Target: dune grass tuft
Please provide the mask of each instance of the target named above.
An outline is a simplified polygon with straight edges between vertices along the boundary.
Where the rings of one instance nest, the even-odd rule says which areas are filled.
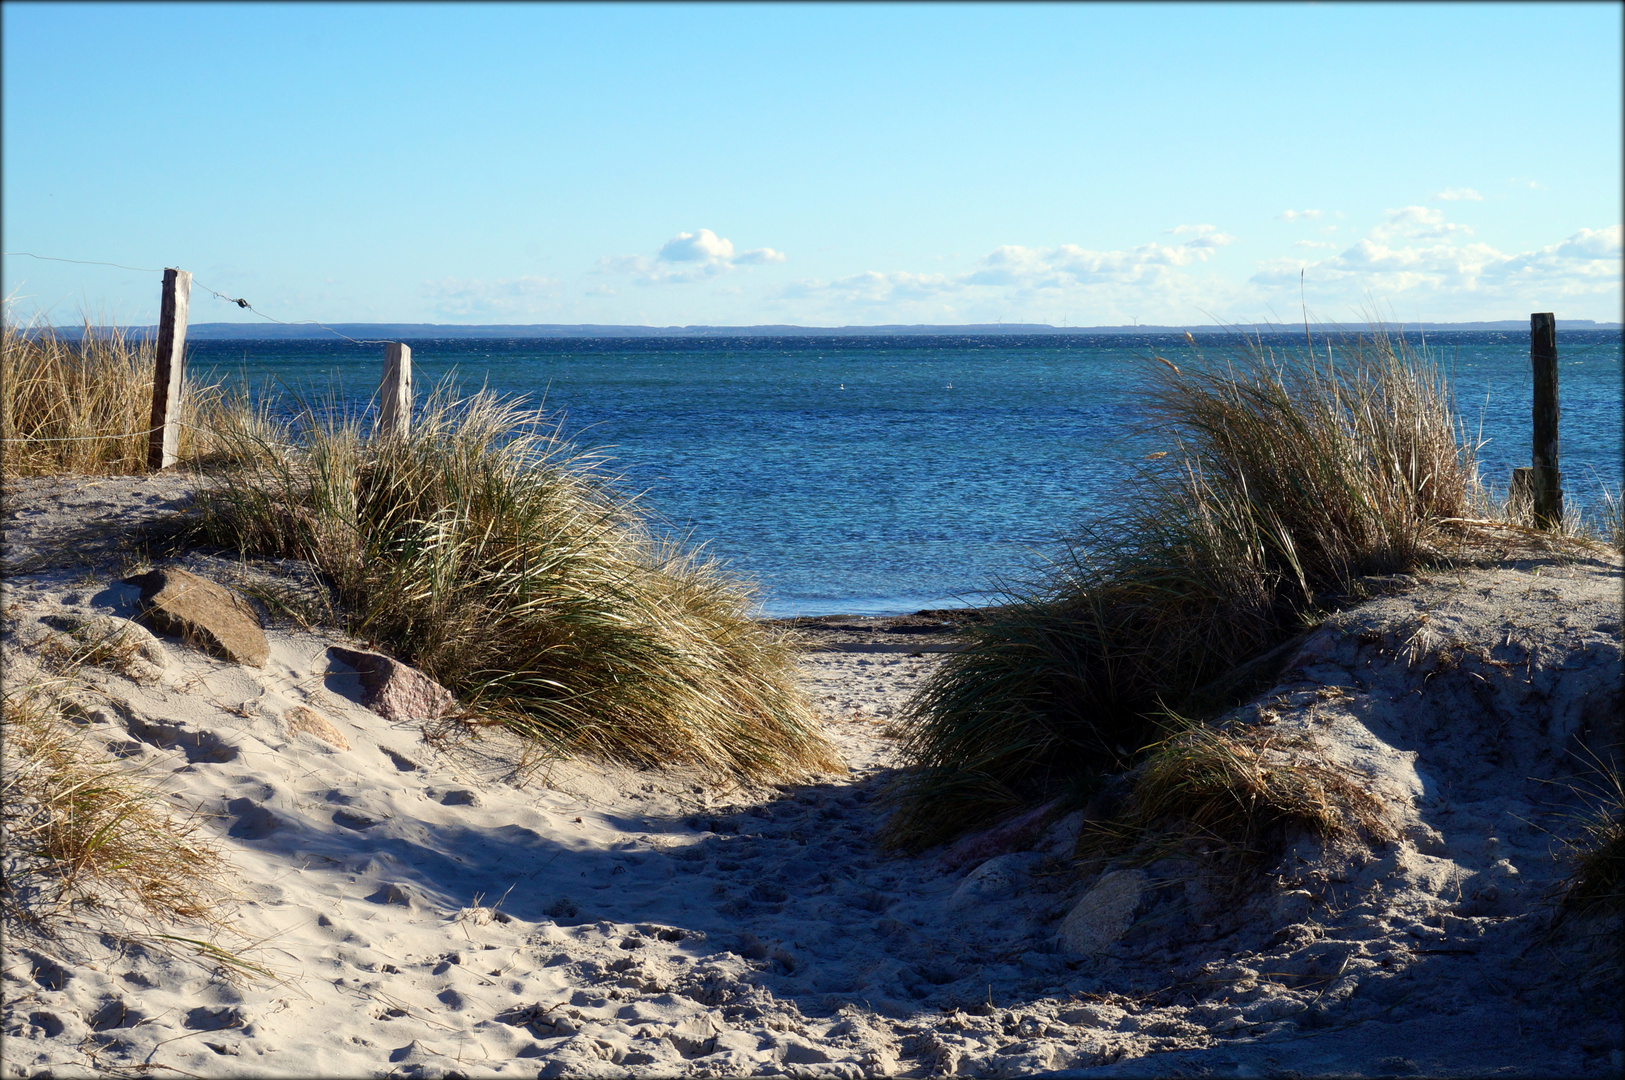
[[[1616,812],[1613,818],[1597,822],[1590,830],[1585,850],[1576,857],[1576,871],[1563,902],[1566,909],[1581,913],[1606,912],[1625,915],[1625,813]]]
[[[1266,729],[1236,725],[1216,728],[1186,722],[1173,734],[1156,744],[1130,774],[1128,798],[1109,822],[1096,823],[1079,834],[1078,854],[1087,858],[1106,858],[1136,851],[1156,853],[1191,844],[1212,858],[1243,868],[1266,861],[1287,837],[1296,832],[1327,839],[1362,834],[1374,839],[1390,839],[1395,835],[1379,801],[1340,769],[1310,754],[1308,746],[1290,744]]]
[[[838,757],[816,732],[813,714],[797,689],[790,645],[751,619],[749,588],[713,561],[654,536],[637,508],[592,461],[577,455],[546,416],[483,392],[463,399],[443,384],[421,404],[409,435],[371,438],[359,419],[309,407],[273,438],[245,431],[233,456],[249,464],[199,491],[204,529],[215,541],[245,552],[310,560],[331,583],[356,635],[375,640],[451,688],[483,719],[501,723],[561,755],[589,754],[641,766],[684,763],[751,780],[793,777],[837,767]]]
[[[1214,359],[1193,348],[1178,360],[1148,359],[1147,432],[1165,439],[1116,510],[1088,527],[1039,584],[1010,592],[989,621],[969,629],[970,647],[947,658],[910,704],[904,752],[908,766],[892,792],[898,806],[886,838],[895,845],[916,850],[987,825],[1016,805],[1032,804],[1084,776],[1123,771],[1158,735],[1155,717],[1166,709],[1212,714],[1230,703],[1212,690],[1249,661],[1279,646],[1357,576],[1408,571],[1445,550],[1444,520],[1463,516],[1478,490],[1472,449],[1456,425],[1447,387],[1429,359],[1381,332],[1345,339],[1326,353],[1284,353],[1244,340],[1233,354]]]
[[[1570,785],[1586,808],[1573,818],[1578,834],[1568,845],[1567,857],[1570,868],[1560,905],[1561,912],[1580,916],[1625,915],[1625,783],[1614,761],[1593,755],[1593,777],[1586,782]]]
[[[155,785],[133,768],[99,753],[64,715],[62,701],[47,682],[8,689],[4,699],[4,771],[0,777],[5,835],[6,880],[0,895],[7,917],[38,925],[78,909],[123,912],[142,922],[211,922],[217,902],[225,895],[223,860],[215,844],[200,834],[201,816],[176,814]]]
[[[1603,505],[1597,531],[1604,543],[1613,548],[1615,552],[1625,553],[1625,499],[1604,489],[1603,494]]]
[[[10,477],[64,473],[124,476],[146,472],[153,387],[154,343],[117,327],[93,326],[88,317],[77,341],[63,336],[48,325],[20,325],[8,309],[0,326],[0,470]],[[244,393],[185,380],[180,405],[179,459],[190,465],[225,464],[224,446],[249,447],[254,441],[228,437],[243,428],[266,435],[269,416]]]

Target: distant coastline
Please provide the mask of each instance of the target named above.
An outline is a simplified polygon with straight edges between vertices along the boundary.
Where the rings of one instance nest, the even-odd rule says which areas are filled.
[[[190,340],[287,340],[316,339],[332,336],[333,332],[355,338],[402,340],[470,338],[648,338],[936,336],[1157,334],[1188,332],[1209,334],[1238,331],[1248,333],[1287,334],[1303,332],[1292,324],[1131,325],[1076,327],[1013,323],[947,325],[903,324],[828,327],[768,324],[749,326],[656,326],[592,324],[510,324],[334,323],[323,326],[237,322],[193,323],[186,329]],[[1450,323],[1434,322],[1392,324],[1395,331],[1527,331],[1528,319]],[[1560,330],[1622,330],[1622,323],[1559,319],[1556,326]],[[55,327],[58,334],[72,338],[85,332],[82,326]],[[122,327],[127,332],[153,331],[153,326]],[[1325,330],[1328,324],[1316,325],[1315,330]],[[1349,329],[1364,329],[1351,323]]]

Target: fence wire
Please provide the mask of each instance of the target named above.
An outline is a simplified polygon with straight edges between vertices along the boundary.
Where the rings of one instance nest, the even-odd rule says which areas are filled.
[[[199,281],[194,276],[193,283],[203,290],[228,303],[233,304],[271,322],[287,326],[306,325],[315,326],[355,345],[385,345],[393,343],[385,340],[355,339],[315,320],[288,321],[279,319],[260,311],[244,298],[234,298]],[[44,261],[52,261],[83,265],[108,266],[143,273],[164,273],[162,269],[132,267],[122,264],[93,260],[81,260],[39,255],[31,252],[18,251],[2,253],[7,256],[24,256]]]

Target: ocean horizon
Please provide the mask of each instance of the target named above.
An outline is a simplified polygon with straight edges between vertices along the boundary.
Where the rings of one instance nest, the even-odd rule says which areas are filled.
[[[928,324],[894,324],[815,326],[791,324],[713,325],[568,324],[350,323],[236,321],[188,323],[188,340],[317,340],[331,338],[371,339],[538,338],[621,338],[715,336],[738,337],[844,337],[893,336],[1159,334],[1170,333],[1300,335],[1307,333],[1357,333],[1369,330],[1368,324],[1250,322],[1176,325],[1138,323],[1086,327],[1032,323]],[[1427,333],[1441,331],[1479,331],[1512,332],[1528,329],[1528,320],[1509,319],[1454,322],[1394,322],[1381,327],[1392,333]],[[90,332],[156,333],[156,325],[109,326],[66,324],[50,327],[56,334],[73,337]],[[1625,329],[1625,324],[1584,319],[1557,319],[1558,331]]]
[[[758,584],[762,615],[891,614],[988,602],[1002,585],[1032,579],[1079,529],[1133,495],[1135,465],[1161,446],[1137,405],[1149,356],[1189,353],[1185,334],[1122,332],[586,337],[397,337],[411,347],[418,398],[442,380],[526,400],[554,416],[577,447],[600,457],[667,534],[684,536]],[[1450,380],[1466,434],[1483,443],[1477,458],[1489,488],[1504,492],[1512,466],[1529,463],[1528,332],[1523,329],[1410,331]],[[333,400],[364,416],[377,389],[383,348],[336,338],[209,338],[188,332],[189,367],[200,381],[241,381],[290,403]],[[1621,485],[1621,334],[1612,330],[1570,329],[1559,334],[1564,485],[1574,507],[1594,516]],[[1191,332],[1204,352],[1236,347],[1236,330]],[[1302,350],[1305,332],[1246,335],[1273,347]],[[1326,331],[1310,328],[1317,348],[1324,349]]]

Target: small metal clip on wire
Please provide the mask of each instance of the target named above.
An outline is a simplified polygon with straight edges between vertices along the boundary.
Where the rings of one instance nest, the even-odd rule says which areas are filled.
[[[216,297],[226,302],[235,304],[244,309],[254,310],[247,300],[242,298],[232,298],[199,282],[195,282],[199,287],[209,292]]]
[[[290,322],[273,317],[257,310],[244,298],[232,298],[194,279],[192,283],[223,301],[234,304],[272,322],[282,325],[314,325],[353,344],[363,345],[392,344],[383,340],[357,340],[314,320]],[[162,272],[156,269],[130,267],[122,264],[89,260],[77,260],[38,255],[30,252],[2,252],[7,256],[25,256],[41,260],[79,264],[109,266],[139,272]]]

